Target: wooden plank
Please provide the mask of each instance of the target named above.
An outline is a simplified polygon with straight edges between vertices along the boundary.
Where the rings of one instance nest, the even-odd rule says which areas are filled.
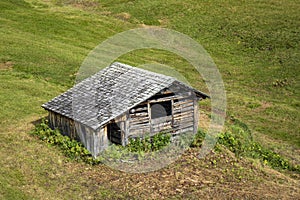
[[[85,138],[86,140],[85,139],[86,143],[86,146],[87,150],[91,151],[91,145],[90,147],[91,143],[90,136],[85,128],[85,126],[83,126]]]
[[[137,130],[141,129],[139,130],[150,130],[149,124],[148,126],[143,126],[137,127],[139,126],[131,127],[130,126],[129,132]]]
[[[85,131],[83,125],[79,123],[79,130],[80,140],[87,149],[87,143]]]
[[[129,127],[142,125],[145,124],[149,125],[149,120],[142,120],[144,121],[139,121],[131,122],[129,123]]]
[[[193,103],[193,99],[184,99],[186,100],[181,100],[174,102],[174,106],[179,106],[183,104],[192,104]]]
[[[193,126],[194,131],[193,129],[194,134],[196,134],[198,130],[199,115],[198,106],[198,102],[195,98],[194,103],[194,119],[193,117],[194,121],[193,119],[194,127]]]
[[[97,134],[96,134],[94,130],[92,134],[93,140],[93,148],[94,156],[96,156],[97,155],[99,150],[98,149],[98,143],[99,139]]]
[[[189,113],[191,112],[187,113],[179,113],[175,115],[174,116],[174,120],[179,120],[183,118],[187,118],[188,117],[193,118],[193,113]]]
[[[174,126],[174,128],[175,132],[177,129],[180,129],[188,127],[193,126],[193,122],[191,121],[192,122],[182,123],[184,124],[179,124],[179,126],[175,128]]]
[[[126,115],[125,127],[125,131],[124,140],[126,146],[128,144],[128,140],[129,128],[130,124],[129,119],[129,113],[127,110]]]
[[[171,125],[173,125],[174,121],[174,101],[172,97],[171,104],[171,114],[172,112],[171,119]]]
[[[130,118],[136,118],[148,116],[148,113],[146,112],[140,112],[138,113],[130,114]]]
[[[188,123],[190,124],[184,124],[177,128],[174,128],[174,131],[177,131],[181,129],[192,128],[192,132],[193,130],[193,123]]]
[[[172,125],[172,122],[170,121],[168,122],[157,124],[152,124],[152,127],[159,127]]]
[[[175,122],[182,122],[180,123],[190,122],[188,121],[192,122],[195,120],[193,120],[193,116],[191,115],[189,116],[188,115],[178,118],[175,119]]]
[[[175,95],[172,91],[164,92],[162,92],[162,91],[158,93],[150,98],[149,100],[164,99],[166,98],[175,96]]]
[[[121,142],[122,146],[125,146],[125,132],[124,134],[125,130],[125,122],[124,121],[120,122],[120,126],[119,124],[120,128],[120,131],[121,129],[120,134]]]
[[[173,94],[173,92],[169,90],[165,90],[167,91],[162,91],[161,94]]]
[[[169,127],[165,127],[155,128],[153,129],[153,133],[165,132],[169,132],[167,131],[172,130],[172,128],[170,125]]]
[[[192,116],[190,116],[188,117],[178,118],[174,120],[174,124],[180,124],[184,123],[193,122],[194,121]]]
[[[193,113],[194,112],[194,108],[192,107],[185,107],[187,108],[179,109],[174,110],[173,116],[174,115],[181,113],[188,112],[192,112]]]
[[[175,115],[174,114],[174,119],[177,120],[181,118],[188,117],[193,117],[193,111],[192,113],[190,112],[186,113],[179,113]]]
[[[147,102],[152,103],[156,103],[160,102],[169,101],[172,99],[172,96],[170,97],[161,98],[157,99],[150,100]]]
[[[146,105],[143,107],[134,108],[130,109],[130,114],[134,114],[133,113],[146,111],[146,113],[148,109]]]
[[[142,118],[138,118],[130,119],[129,122],[132,123],[137,123],[145,121],[149,121],[149,117],[140,117]]]
[[[169,124],[163,124],[151,127],[154,129],[158,129],[165,128],[165,127],[172,128],[171,123]]]
[[[185,109],[187,110],[182,110],[179,112],[180,111],[175,111],[174,116],[187,115],[185,114],[192,113],[193,114],[194,113],[194,109]]]
[[[172,135],[176,135],[181,134],[187,132],[193,132],[193,127],[187,127],[189,128],[181,129],[180,129],[172,133]]]
[[[193,106],[193,102],[191,102],[189,103],[183,104],[179,106],[173,107],[176,109],[182,109],[189,108],[193,108],[194,104]]]
[[[94,131],[88,127],[86,127],[87,133],[89,134],[90,140],[90,151],[93,156],[95,155],[94,146],[94,139],[95,141],[94,135]]]
[[[138,126],[145,125],[149,126],[149,120],[146,120],[142,121],[130,122],[129,127]]]
[[[193,103],[193,99],[187,99],[189,100],[175,102],[174,105],[175,107],[180,106],[184,104]]]
[[[128,135],[129,139],[131,137],[141,137],[142,136],[150,133],[150,129],[138,129],[134,130],[130,130],[130,134]]]
[[[175,107],[174,108],[174,112],[177,112],[175,111],[185,109],[189,108],[193,109],[193,104],[189,105],[187,105],[183,104],[183,105]]]
[[[150,104],[148,101],[147,105],[148,109],[149,120],[149,124],[150,134],[152,133],[151,118],[151,111]]]
[[[162,127],[159,127],[153,128],[153,132],[157,132],[156,133],[160,132],[164,132],[168,130],[172,130],[172,127],[170,126],[166,126]]]
[[[144,126],[142,127],[130,127],[129,132],[132,132],[138,130],[142,130],[147,131],[145,130],[150,131],[150,127],[148,126]]]
[[[130,126],[130,128],[134,127],[138,127],[145,126],[150,127],[148,122],[144,122],[146,123],[142,123],[130,124],[129,128]]]
[[[182,96],[183,95],[179,95],[175,97],[174,96],[174,100],[178,100],[180,102],[181,101],[190,100],[191,99],[190,95],[186,95]]]
[[[105,125],[102,129],[101,127],[99,131],[100,137],[100,142],[101,140],[100,145],[100,150],[103,151],[108,145],[107,129],[107,125]]]
[[[189,123],[189,122],[193,123],[193,118],[189,117],[190,118],[184,118],[180,120],[176,120],[175,119],[174,126],[176,125],[177,126],[185,123]]]

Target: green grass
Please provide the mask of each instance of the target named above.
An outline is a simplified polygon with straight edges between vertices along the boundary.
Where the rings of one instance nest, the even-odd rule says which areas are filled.
[[[1,22],[0,43],[0,48],[1,54],[0,61],[13,61],[14,65],[14,70],[32,75],[46,80],[52,82],[63,85],[71,86],[74,80],[74,75],[77,71],[81,63],[90,50],[91,50],[99,43],[108,37],[125,29],[125,26],[120,22],[111,18],[94,14],[88,15],[82,11],[68,8],[59,8],[51,10],[43,8],[39,9],[34,8],[31,4],[21,1],[16,5],[9,1],[2,1],[0,4],[1,9],[0,18]]]
[[[70,199],[76,195],[79,199],[90,194],[100,198],[126,198],[128,193],[118,196],[119,190],[111,186],[99,186],[89,187],[84,183],[96,184],[88,181],[88,174],[75,182],[74,176],[80,177],[86,166],[73,163],[61,164],[65,159],[58,149],[48,147],[28,136],[30,123],[46,115],[40,105],[66,90],[73,85],[77,71],[83,60],[92,49],[107,38],[119,32],[144,25],[153,25],[169,28],[186,34],[201,44],[210,54],[221,72],[226,87],[228,102],[228,115],[240,119],[249,126],[256,142],[279,153],[299,165],[300,159],[298,153],[300,146],[300,126],[299,109],[300,101],[299,66],[300,17],[299,12],[300,6],[297,1],[289,0],[253,1],[249,2],[231,1],[226,2],[213,0],[196,2],[191,0],[183,1],[176,0],[158,1],[131,1],[93,0],[84,1],[78,0],[25,0],[1,0],[0,5],[0,126],[1,136],[0,166],[3,169],[0,176],[0,199],[32,199],[43,198],[56,199],[61,198]],[[179,56],[160,50],[138,50],[122,56],[118,60],[134,65],[158,63],[173,67],[190,82],[192,86],[207,92],[205,84],[190,64]],[[55,174],[60,174],[61,169],[65,173],[65,177],[51,178]],[[209,102],[203,102],[202,107],[208,112]]]
[[[180,1],[170,0],[168,1],[140,1],[136,2],[124,1],[102,1],[102,5],[115,13],[127,12],[133,17],[129,20],[133,23],[143,23],[149,25],[160,25],[159,20],[164,20],[168,21],[165,27],[174,29],[186,34],[202,44],[211,55],[222,73],[228,96],[228,110],[244,120],[254,129],[273,138],[285,141],[300,148],[299,123],[299,93],[300,89],[299,78],[299,65],[300,17],[298,13],[299,5],[294,1],[272,1],[264,2],[258,1],[241,3],[237,1],[226,2],[214,1],[197,2],[193,1]],[[273,104],[266,111],[247,107],[248,98],[261,104],[268,103]],[[160,53],[157,61],[172,66],[177,66],[178,59],[172,59],[173,56],[163,59]],[[287,84],[281,87],[275,87],[272,82],[287,79]],[[139,54],[135,57],[143,57],[145,61],[151,60],[144,54]],[[180,67],[185,74],[189,71],[181,64]],[[187,77],[194,85],[197,80]]]

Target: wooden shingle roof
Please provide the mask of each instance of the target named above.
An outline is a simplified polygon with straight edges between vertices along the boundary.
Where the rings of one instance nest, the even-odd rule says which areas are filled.
[[[64,93],[58,96],[41,106],[44,108],[72,119],[88,126],[95,130],[111,120],[144,101],[148,99],[162,90],[169,87],[175,82],[193,91],[200,98],[207,98],[207,95],[188,86],[178,81],[174,78],[137,68],[124,64],[116,62],[100,71],[94,75],[82,81]]]

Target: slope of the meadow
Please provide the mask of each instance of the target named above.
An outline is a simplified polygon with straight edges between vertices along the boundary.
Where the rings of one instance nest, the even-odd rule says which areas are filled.
[[[66,90],[73,85],[79,66],[90,51],[104,40],[117,33],[137,27],[156,26],[173,29],[189,36],[202,45],[212,57],[221,72],[227,93],[227,116],[243,121],[250,128],[255,141],[286,158],[289,162],[299,165],[300,131],[299,109],[300,99],[299,77],[300,27],[299,2],[290,0],[254,1],[249,2],[231,1],[181,1],[177,0],[157,1],[85,0],[1,0],[0,5],[0,165],[0,199],[107,199],[184,198],[189,199],[204,198],[295,199],[299,198],[299,173],[273,169],[256,159],[238,158],[226,148],[212,153],[202,160],[197,159],[197,148],[192,148],[177,161],[166,168],[146,174],[129,174],[113,170],[103,164],[94,166],[69,160],[58,148],[47,145],[28,134],[33,127],[34,122],[47,115],[40,105]],[[150,49],[131,52],[118,59],[134,66],[146,63],[160,63],[173,67],[189,81],[194,87],[207,92],[206,86],[189,63],[176,55],[163,51]],[[209,102],[202,102],[203,112],[209,116]]]

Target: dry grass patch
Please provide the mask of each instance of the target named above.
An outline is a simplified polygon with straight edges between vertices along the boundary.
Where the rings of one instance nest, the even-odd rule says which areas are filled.
[[[4,62],[0,63],[0,70],[7,70],[12,69],[13,66],[13,62],[9,61]]]
[[[117,18],[124,21],[128,21],[131,17],[132,16],[128,13],[124,12],[120,13],[115,15],[116,17]]]

